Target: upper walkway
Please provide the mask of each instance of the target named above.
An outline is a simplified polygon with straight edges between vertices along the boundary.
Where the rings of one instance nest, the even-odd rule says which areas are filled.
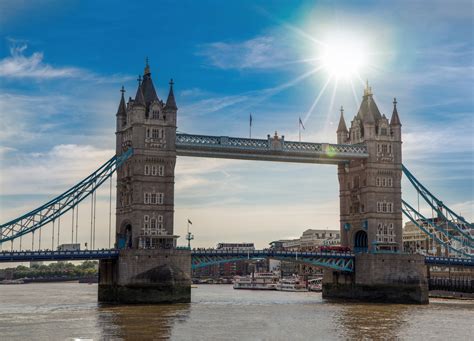
[[[264,139],[241,138],[224,136],[213,136],[186,134],[176,134],[176,149],[177,155],[199,157],[271,161],[307,163],[336,164],[354,159],[367,158],[368,154],[367,148],[365,144],[349,145],[287,141],[282,137],[275,136]]]

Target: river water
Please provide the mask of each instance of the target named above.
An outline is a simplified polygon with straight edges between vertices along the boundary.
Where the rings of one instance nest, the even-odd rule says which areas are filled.
[[[0,285],[0,340],[66,340],[83,339],[106,340],[157,340],[161,339],[184,340],[352,340],[362,339],[459,340],[473,340],[474,330],[474,301],[432,299],[430,304],[425,306],[346,303],[333,303],[322,300],[320,293],[294,293],[290,292],[234,290],[231,285],[200,285],[192,290],[192,304],[149,306],[100,306],[97,302],[97,285],[73,283],[33,283],[22,285]]]

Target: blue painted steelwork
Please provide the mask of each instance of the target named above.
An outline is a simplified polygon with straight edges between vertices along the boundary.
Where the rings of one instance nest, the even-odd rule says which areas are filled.
[[[30,251],[0,252],[0,262],[18,262],[41,261],[49,261],[72,260],[88,260],[111,259],[117,258],[119,254],[119,250],[112,249],[110,250],[99,250],[65,251]]]
[[[354,268],[354,255],[350,253],[308,252],[277,251],[269,250],[239,251],[207,250],[209,251],[192,251],[192,268],[194,269],[211,265],[245,260],[250,259],[254,260],[257,259],[270,258],[279,260],[303,263],[332,269],[340,271],[352,272]]]
[[[209,250],[211,251],[192,251],[192,268],[194,269],[211,265],[245,260],[249,258],[253,260],[267,258],[303,263],[332,269],[341,271],[354,272],[354,254],[348,253],[326,253],[304,252],[294,252],[263,250],[258,250],[247,252]],[[83,260],[117,259],[119,255],[119,249],[111,249],[109,250],[56,251],[30,251],[0,252],[0,262],[19,262],[42,261]],[[426,256],[424,262],[428,265],[474,267],[474,259],[468,258],[434,257]]]
[[[469,223],[462,217],[458,215],[446,206],[442,201],[437,198],[422,185],[408,170],[404,165],[402,165],[403,171],[405,175],[415,188],[417,191],[432,208],[437,213],[438,217],[447,222],[449,226],[457,231],[471,242],[474,242],[474,237],[471,235],[474,228],[473,224]],[[446,213],[444,215],[443,209]]]
[[[451,240],[448,239],[449,234],[446,235],[444,230],[437,225],[433,223],[430,219],[425,218],[422,214],[418,212],[402,199],[402,212],[423,232],[432,238],[438,243],[446,247],[450,250],[454,252],[462,255],[469,258],[473,258],[472,255],[462,250],[456,248],[451,245]],[[442,232],[448,240],[444,241],[435,234],[426,229],[420,222],[429,225],[433,229]]]
[[[425,259],[425,264],[430,265],[437,265],[441,266],[444,265],[455,266],[474,267],[474,259],[470,258],[462,258],[442,257],[430,256],[426,256]]]
[[[0,243],[12,240],[34,231],[48,223],[53,221],[77,205],[92,193],[120,167],[133,153],[133,149],[129,149],[121,155],[113,157],[105,163],[98,169],[80,182],[62,194],[36,209],[0,226]]]
[[[188,156],[221,158],[255,160],[312,163],[337,164],[343,162],[347,162],[352,159],[364,159],[368,157],[368,153],[367,146],[363,144],[347,145],[320,143],[285,141],[283,137],[269,137],[265,139],[240,138],[224,136],[214,136],[183,134],[176,134],[176,147],[177,155]]]

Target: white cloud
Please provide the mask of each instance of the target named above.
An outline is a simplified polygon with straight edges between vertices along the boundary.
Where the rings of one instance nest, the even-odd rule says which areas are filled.
[[[288,52],[293,50],[287,46],[287,42],[281,36],[277,37],[273,35],[263,35],[248,40],[237,42],[215,42],[201,45],[199,50],[198,55],[205,57],[210,65],[220,69],[269,69],[279,67],[292,61],[290,52]]]
[[[43,52],[35,52],[29,56],[24,54],[28,46],[27,43],[17,41],[10,39],[11,46],[10,49],[10,56],[4,58],[0,60],[0,77],[12,79],[33,79],[37,80],[66,79],[70,78],[79,79],[101,83],[108,82],[114,83],[127,81],[133,79],[134,77],[116,74],[104,77],[88,70],[82,68],[66,66],[67,67],[59,67],[48,64],[44,62],[44,56]]]
[[[81,69],[72,67],[54,67],[43,62],[43,52],[35,52],[30,56],[25,56],[24,52],[27,48],[27,44],[23,44],[21,45],[12,46],[10,49],[11,56],[5,58],[0,61],[0,77],[17,78],[29,78],[46,79],[59,78],[82,77],[87,72]]]
[[[47,152],[21,153],[17,153],[14,158],[7,163],[2,164],[0,184],[2,195],[15,195],[42,194],[49,195],[62,193],[98,168],[103,163],[115,154],[113,149],[101,149],[88,145],[67,145],[59,144]]]

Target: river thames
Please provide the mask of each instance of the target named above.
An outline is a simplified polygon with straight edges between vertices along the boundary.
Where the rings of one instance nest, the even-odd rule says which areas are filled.
[[[161,339],[184,340],[337,340],[360,339],[468,340],[474,331],[474,301],[431,299],[430,305],[392,305],[349,303],[333,303],[322,300],[320,293],[294,293],[290,292],[234,290],[231,285],[200,285],[192,290],[192,304],[149,306],[100,306],[97,302],[97,285],[73,283],[24,284],[0,286],[0,340],[66,340],[83,339],[106,340],[142,340]]]

